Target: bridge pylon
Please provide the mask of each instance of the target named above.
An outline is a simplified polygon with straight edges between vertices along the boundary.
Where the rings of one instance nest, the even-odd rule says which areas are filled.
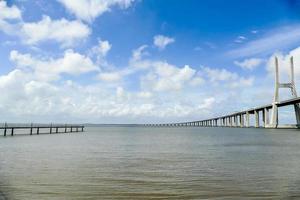
[[[275,88],[274,95],[273,99],[272,106],[271,120],[269,125],[267,125],[268,127],[273,128],[277,128],[278,126],[278,107],[277,105],[279,101],[279,89],[282,88],[289,88],[291,91],[292,96],[295,98],[297,97],[297,93],[295,85],[294,74],[294,63],[293,56],[291,56],[290,59],[290,82],[286,83],[280,83],[279,78],[279,68],[278,59],[279,58],[275,57]],[[294,104],[294,108],[296,117],[297,126],[299,126],[300,124],[300,109],[299,104]]]

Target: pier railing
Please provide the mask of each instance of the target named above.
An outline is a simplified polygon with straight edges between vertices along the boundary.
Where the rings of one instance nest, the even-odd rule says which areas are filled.
[[[0,130],[3,130],[3,136],[11,135],[12,137],[15,133],[15,130],[20,129],[24,130],[28,130],[28,134],[32,135],[34,134],[38,135],[42,132],[40,131],[46,129],[48,134],[57,133],[66,133],[79,132],[83,132],[84,130],[84,125],[76,124],[39,124],[35,123],[27,124],[7,123],[1,123],[0,126]]]

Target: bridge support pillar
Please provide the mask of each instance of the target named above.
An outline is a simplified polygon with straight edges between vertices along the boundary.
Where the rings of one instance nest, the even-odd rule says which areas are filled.
[[[269,110],[266,108],[264,108],[263,113],[263,117],[264,127],[267,127],[269,123]]]
[[[236,115],[234,115],[234,126],[237,127],[238,125],[238,119],[237,121],[238,116]]]
[[[257,110],[254,111],[255,115],[255,127],[258,128],[259,126],[259,111]]]
[[[249,129],[250,125],[250,119],[249,112],[246,112],[246,127],[248,127]]]
[[[238,115],[240,116],[240,127],[244,127],[244,115],[242,114]]]

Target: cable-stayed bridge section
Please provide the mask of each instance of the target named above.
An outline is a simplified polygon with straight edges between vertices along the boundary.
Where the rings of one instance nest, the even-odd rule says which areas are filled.
[[[145,126],[166,127],[185,127],[189,126],[212,127],[250,127],[250,118],[254,115],[254,127],[259,128],[300,128],[300,106],[299,108],[300,99],[297,95],[294,78],[294,64],[293,57],[290,58],[290,82],[286,83],[279,83],[278,57],[275,57],[275,89],[273,101],[271,104],[261,106],[241,111],[218,117],[203,120],[195,121],[174,123],[154,124],[145,124]],[[278,123],[278,107],[293,106],[296,122],[296,124],[292,124],[280,126]],[[292,98],[287,100],[279,101],[279,88],[287,88],[291,90]],[[262,124],[259,123],[262,122]]]

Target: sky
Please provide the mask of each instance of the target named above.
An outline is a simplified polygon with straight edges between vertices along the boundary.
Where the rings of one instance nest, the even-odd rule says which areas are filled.
[[[0,121],[6,122],[101,123],[153,123],[178,122],[203,119],[227,114],[272,102],[274,90],[274,57],[278,56],[280,65],[280,77],[282,82],[288,82],[289,58],[294,56],[296,86],[300,89],[300,0],[183,0],[53,0],[0,0]],[[283,121],[291,120],[292,110],[288,108],[280,115]],[[280,93],[281,100],[291,98],[290,92],[283,89]]]

